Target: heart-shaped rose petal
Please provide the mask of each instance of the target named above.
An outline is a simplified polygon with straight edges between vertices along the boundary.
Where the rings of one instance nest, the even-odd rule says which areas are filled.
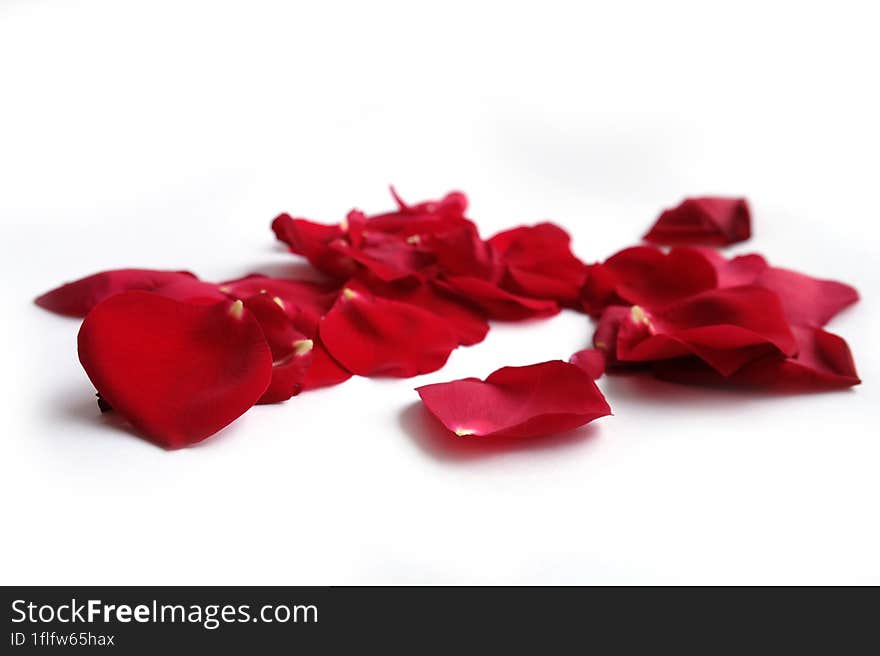
[[[179,448],[205,439],[238,418],[264,394],[272,377],[272,354],[258,322],[239,302],[221,302],[210,305],[185,303],[148,292],[135,291],[116,295],[100,303],[87,315],[79,332],[78,343],[80,361],[102,398],[150,440],[168,448]]]

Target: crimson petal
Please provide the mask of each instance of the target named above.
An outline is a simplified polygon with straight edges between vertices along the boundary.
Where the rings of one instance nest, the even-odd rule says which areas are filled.
[[[181,302],[144,291],[133,291],[114,295],[96,306],[86,317],[79,332],[78,343],[80,361],[102,398],[150,440],[168,448],[178,448],[203,440],[229,424],[257,402],[269,386],[272,375],[272,356],[258,321],[238,302],[225,302],[208,305]]]
[[[448,429],[457,436],[531,438],[569,430],[610,414],[610,409],[604,397],[589,374],[577,366],[557,360],[521,367],[505,367],[496,371],[483,381],[475,378],[469,378],[419,387],[417,391],[428,410]]]
[[[82,318],[96,305],[105,299],[115,294],[127,291],[142,290],[148,291],[177,282],[195,280],[194,274],[186,271],[170,271],[143,269],[120,269],[100,272],[61,286],[42,295],[34,301],[37,305],[55,313]]]
[[[433,263],[434,259],[430,253],[421,248],[415,243],[410,243],[399,237],[378,232],[369,232],[363,229],[357,248],[342,238],[330,243],[330,248],[356,261],[383,281],[393,281],[416,274]]]
[[[332,307],[339,293],[339,286],[333,283],[321,283],[304,280],[283,279],[270,277],[259,274],[252,274],[243,278],[222,283],[219,289],[240,300],[256,294],[265,294],[272,298],[279,298],[288,315],[295,321],[298,330],[312,337],[316,334],[318,322]]]
[[[303,384],[303,390],[310,390],[333,386],[344,382],[352,377],[352,373],[339,364],[329,353],[324,346],[319,337],[313,338],[312,360],[305,377]]]
[[[760,275],[768,266],[766,259],[759,254],[749,254],[737,256],[729,259],[715,249],[707,248],[696,248],[712,265],[716,271],[718,287],[729,287],[754,284]]]
[[[361,376],[380,376],[409,377],[433,371],[443,366],[452,350],[459,344],[458,335],[434,314],[418,307],[373,295],[363,284],[352,281],[345,288],[334,306],[322,320],[319,329],[319,336],[330,355],[348,371]]]
[[[345,279],[357,271],[358,265],[350,258],[333,250],[329,245],[344,235],[343,229],[338,225],[319,224],[302,218],[294,218],[287,214],[281,214],[272,221],[272,229],[278,239],[286,244],[291,252],[303,256],[317,269],[334,278]]]
[[[793,355],[797,352],[797,343],[785,318],[778,298],[771,291],[755,286],[742,286],[705,292],[658,311],[649,312],[638,306],[633,306],[628,316],[623,317],[618,328],[615,356],[621,361],[646,362],[694,354],[724,375],[729,375],[749,362],[769,353]]]
[[[751,214],[746,200],[742,198],[703,197],[686,199],[677,207],[663,211],[653,226],[643,238],[646,241],[663,245],[686,244],[727,245],[748,239],[751,235]]]
[[[554,300],[569,307],[576,304],[586,278],[587,266],[571,252],[570,237],[566,231],[551,223],[542,223],[534,226],[524,226],[498,233],[490,239],[489,243],[498,254],[501,262],[505,268],[506,280],[505,286],[514,292],[537,298]]]
[[[436,315],[438,320],[445,322],[458,336],[460,345],[469,346],[483,341],[489,329],[489,325],[483,314],[476,309],[469,307],[465,300],[459,301],[453,298],[430,282],[383,284],[377,281],[364,281],[372,292],[379,296],[419,307]]]
[[[776,292],[782,302],[783,308],[790,322],[795,325],[824,326],[837,314],[845,308],[859,300],[858,292],[852,287],[838,281],[817,279],[801,273],[777,267],[767,267],[756,280],[756,284]]]
[[[195,279],[186,278],[156,288],[152,291],[167,298],[194,303],[203,303],[208,304],[226,300],[230,300],[228,296],[222,292],[217,284]]]
[[[717,287],[717,277],[715,268],[705,255],[696,249],[684,247],[674,248],[667,253],[655,247],[647,246],[638,246],[625,249],[608,258],[603,264],[590,266],[582,294],[582,301],[586,312],[595,315],[610,304],[638,305],[649,308],[660,307],[693,295]]]
[[[770,355],[750,363],[728,377],[724,377],[700,361],[695,359],[673,360],[657,363],[654,367],[654,374],[662,379],[680,383],[706,385],[732,385],[784,391],[811,391],[846,388],[860,383],[849,347],[842,338],[817,327],[792,327],[798,342],[799,352],[794,358]]]
[[[490,281],[470,276],[452,276],[445,277],[440,287],[464,299],[481,310],[490,318],[514,321],[518,320],[549,317],[559,313],[559,307],[554,301],[532,298],[518,295],[503,289]]]
[[[582,369],[594,380],[599,378],[604,374],[606,365],[606,356],[603,350],[595,348],[588,348],[575,353],[569,358],[569,362]]]

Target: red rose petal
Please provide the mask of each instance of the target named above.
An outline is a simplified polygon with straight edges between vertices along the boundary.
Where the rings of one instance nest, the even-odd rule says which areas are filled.
[[[294,321],[298,330],[314,338],[320,318],[326,314],[334,304],[341,288],[336,284],[319,283],[310,281],[274,278],[258,274],[253,274],[243,278],[222,283],[220,288],[233,297],[243,299],[256,294],[265,294],[272,298],[281,298],[284,309]]]
[[[244,306],[258,320],[273,356],[272,380],[269,387],[257,403],[262,404],[279,403],[297,395],[306,388],[310,377],[310,369],[314,361],[316,352],[314,340],[307,337],[296,329],[296,322],[289,316],[284,302],[278,297],[270,297],[268,293],[259,293],[244,300]],[[319,377],[326,377],[329,373],[325,370],[312,375],[310,382],[315,383]],[[328,379],[324,378],[325,385],[340,382],[338,374]],[[344,380],[350,377],[349,373],[345,372]]]
[[[359,246],[355,247],[342,238],[331,242],[330,247],[337,252],[350,258],[363,266],[383,281],[392,281],[414,275],[434,262],[432,255],[414,243],[410,243],[399,237],[378,232],[369,232],[364,230],[361,235]]]
[[[195,304],[176,301],[149,292],[135,291],[115,295],[96,306],[84,320],[78,338],[80,361],[102,398],[149,439],[167,448],[178,448],[203,440],[232,422],[256,402],[268,388],[272,374],[272,356],[257,320],[238,303]]]
[[[799,349],[797,356],[785,357],[771,355],[757,360],[745,366],[728,377],[722,376],[699,360],[687,359],[679,361],[674,360],[658,363],[654,366],[654,372],[659,378],[673,382],[714,386],[731,385],[785,391],[808,391],[846,388],[860,383],[849,347],[842,338],[817,327],[793,327],[793,332],[797,338]]]
[[[272,227],[277,239],[287,244],[291,252],[303,256],[317,269],[334,278],[345,279],[357,272],[358,266],[351,258],[337,252],[330,247],[331,243],[343,237],[344,232],[339,225],[328,225],[316,223],[303,218],[294,218],[287,214],[281,214],[273,220]]]
[[[718,287],[729,287],[754,284],[760,275],[768,266],[766,259],[759,254],[748,254],[734,257],[729,259],[714,249],[708,248],[697,248],[697,250],[707,258],[716,270]]]
[[[619,326],[616,347],[616,357],[621,361],[645,362],[678,357],[691,354],[696,355],[724,375],[728,375],[749,362],[771,352],[793,355],[797,350],[797,345],[775,294],[757,286],[744,286],[704,292],[661,310],[650,313],[636,305],[632,308],[628,317],[624,317]]]
[[[313,340],[304,338],[294,342],[294,347],[288,355],[282,359],[273,362],[272,377],[269,387],[259,400],[257,404],[271,404],[283,402],[297,395],[306,388],[308,373],[313,361]]]
[[[375,295],[419,307],[437,316],[438,320],[443,321],[458,335],[460,345],[469,346],[483,341],[489,329],[489,325],[482,313],[454,299],[430,282],[403,284],[384,284],[374,281],[364,282]]]
[[[375,296],[361,284],[353,281],[343,291],[335,305],[320,323],[319,335],[323,344],[335,360],[352,373],[364,376],[380,376],[409,377],[433,371],[443,366],[452,350],[459,345],[458,335],[432,313],[411,305]]]
[[[610,408],[590,375],[577,366],[557,360],[521,367],[505,367],[494,372],[484,381],[470,378],[419,387],[417,391],[428,409],[445,427],[458,436],[529,438],[556,433],[583,425],[597,418],[610,414]]]
[[[391,192],[398,207],[398,211],[367,217],[370,229],[391,234],[397,234],[406,237],[418,234],[442,232],[447,230],[450,226],[463,219],[468,204],[466,196],[460,192],[451,192],[441,199],[434,201],[427,201],[413,205],[406,204],[391,186]]]
[[[505,271],[505,287],[516,293],[538,298],[555,300],[561,304],[571,306],[577,304],[587,271],[586,265],[571,252],[570,237],[566,231],[551,223],[543,223],[530,227],[519,227],[499,233],[490,239],[489,243],[498,254]]]
[[[42,295],[34,301],[37,305],[55,313],[82,318],[96,305],[108,297],[121,292],[137,290],[150,290],[179,281],[188,281],[196,279],[193,274],[185,271],[166,271],[143,269],[121,269],[100,272],[61,286]]]
[[[171,299],[189,302],[210,304],[230,299],[219,288],[217,284],[194,279],[183,279],[155,288],[152,292]]]
[[[616,274],[607,268],[601,263],[595,263],[586,266],[585,279],[580,298],[582,309],[589,315],[595,318],[601,315],[605,309],[618,304],[626,304],[616,293],[617,278]]]
[[[703,197],[686,199],[679,206],[664,211],[643,239],[649,242],[663,245],[686,244],[724,245],[746,240],[751,236],[751,217],[747,201],[741,198]]]
[[[674,248],[667,253],[655,247],[638,246],[622,250],[601,264],[589,268],[586,282],[582,290],[582,303],[587,312],[594,315],[610,304],[638,305],[649,308],[660,307],[693,295],[717,287],[715,268],[705,255],[693,248]]]
[[[569,358],[569,362],[580,368],[588,374],[594,380],[599,378],[604,374],[606,363],[605,351],[598,349],[592,348],[590,349],[584,349],[575,353]]]
[[[453,276],[444,278],[443,283],[438,283],[442,289],[447,290],[454,295],[459,296],[478,308],[490,318],[515,321],[520,320],[553,316],[559,312],[559,306],[553,301],[531,298],[515,294],[501,288],[489,281],[469,276]]]
[[[317,337],[313,341],[312,360],[306,374],[303,386],[303,390],[312,390],[341,384],[352,377],[352,373],[347,370],[332,357]]]
[[[614,305],[606,308],[600,318],[593,336],[593,343],[595,348],[604,354],[606,367],[627,363],[620,363],[617,357],[617,346],[620,327],[623,321],[631,318],[632,307]]]
[[[339,295],[339,287],[334,284],[317,283],[309,281],[272,278],[258,274],[254,274],[241,279],[226,282],[222,286],[231,295],[246,297],[255,294],[261,294],[281,301],[287,314],[292,320],[295,328],[314,342],[310,355],[311,359],[303,383],[303,390],[310,390],[337,385],[351,378],[352,373],[346,370],[328,354],[318,335],[318,327],[320,320],[332,307]]]
[[[473,276],[481,278],[495,278],[497,265],[490,246],[482,240],[475,225],[467,219],[463,219],[442,229],[436,227],[432,232],[426,231],[418,232],[410,236],[409,239],[417,239],[419,244],[431,252],[436,262],[435,268],[447,276]]]
[[[795,325],[823,326],[842,310],[860,299],[858,293],[852,286],[832,280],[820,280],[798,272],[776,267],[767,267],[756,280],[756,284],[776,292],[780,299],[789,321]]]
[[[276,297],[271,297],[267,294],[256,294],[243,300],[244,307],[257,319],[272,353],[273,360],[277,361],[286,358],[295,347],[294,343],[306,337],[297,330],[292,320],[284,309],[284,303]]]

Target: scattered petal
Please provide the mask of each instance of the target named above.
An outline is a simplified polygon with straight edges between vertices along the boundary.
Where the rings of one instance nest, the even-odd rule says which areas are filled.
[[[448,429],[457,436],[489,437],[532,438],[568,430],[610,414],[610,408],[590,375],[576,365],[556,360],[522,367],[505,367],[494,372],[484,381],[474,378],[470,378],[418,387],[418,392],[428,410]]]
[[[797,344],[783,313],[780,303],[775,294],[756,285],[706,291],[659,311],[649,312],[638,306],[632,306],[628,317],[624,316],[619,324],[615,357],[621,361],[648,362],[694,354],[725,376],[750,362],[770,352],[793,356],[797,351]]]
[[[570,357],[569,362],[580,368],[588,374],[594,380],[599,378],[604,374],[606,363],[606,356],[604,350],[593,348],[591,349],[584,349],[575,353]]]
[[[203,440],[232,422],[258,401],[270,384],[272,373],[272,356],[259,324],[249,312],[232,312],[236,305],[230,302],[207,305],[181,302],[144,291],[133,291],[114,295],[96,306],[84,319],[78,339],[80,361],[102,398],[149,440],[168,448],[179,448]]]
[[[231,297],[243,299],[256,294],[264,294],[274,299],[280,299],[282,307],[295,323],[298,330],[313,338],[317,331],[318,322],[332,307],[339,293],[340,287],[334,283],[320,283],[304,280],[274,278],[257,274],[253,274],[243,278],[222,283],[220,288]]]
[[[115,294],[127,291],[142,290],[150,291],[160,287],[181,281],[196,280],[194,274],[184,271],[166,271],[143,269],[119,269],[100,272],[63,285],[40,296],[34,302],[39,306],[50,311],[68,316],[83,317],[96,305],[105,299]]]
[[[312,360],[306,374],[302,390],[310,390],[333,386],[340,384],[351,378],[353,374],[340,365],[328,352],[318,337],[313,339]]]
[[[458,335],[432,313],[415,306],[375,296],[362,284],[352,282],[345,288],[334,306],[322,320],[319,329],[320,339],[333,358],[347,370],[357,375],[372,376],[410,377],[439,369],[446,361],[450,353],[459,343]]]
[[[818,391],[851,387],[860,383],[851,352],[844,339],[817,327],[793,327],[799,348],[797,356],[785,357],[773,354],[757,360],[745,366],[728,377],[724,377],[697,359],[674,360],[657,363],[653,371],[659,378],[673,382],[714,386],[731,385],[792,392],[807,391]]]
[[[664,245],[689,244],[716,245],[727,245],[748,239],[751,235],[751,217],[748,205],[744,198],[703,197],[686,199],[679,206],[664,211],[643,239],[649,242]]]
[[[565,306],[576,306],[586,278],[586,265],[571,252],[570,237],[566,231],[551,223],[542,223],[531,227],[523,226],[499,233],[490,239],[489,243],[498,254],[505,271],[504,286],[511,291],[536,298],[555,300]]]
[[[445,278],[443,282],[439,283],[442,288],[462,298],[478,308],[490,318],[514,321],[518,320],[549,317],[559,313],[559,306],[553,301],[531,298],[518,295],[502,289],[492,282],[475,277],[465,276],[453,276]]]
[[[716,250],[709,248],[696,248],[715,268],[718,287],[730,287],[754,284],[760,275],[768,266],[766,259],[759,254],[748,254],[734,257],[729,259]]]
[[[776,292],[781,301],[787,317],[793,325],[816,326],[823,326],[842,310],[859,300],[858,292],[852,287],[846,284],[831,280],[820,280],[798,272],[776,267],[767,267],[756,280],[756,284]]]
[[[228,300],[228,296],[222,292],[217,284],[189,278],[185,278],[156,288],[152,291],[167,298],[194,303],[203,303],[208,304]]]
[[[366,284],[373,293],[381,297],[416,306],[434,314],[438,320],[443,321],[457,334],[460,344],[466,346],[472,345],[483,341],[490,327],[484,315],[475,308],[471,308],[464,302],[456,300],[430,282],[417,282],[413,284],[383,284],[373,281]]]
[[[277,239],[287,244],[291,252],[305,257],[312,266],[331,277],[344,280],[358,271],[358,265],[352,259],[332,249],[329,244],[343,237],[343,229],[338,225],[329,225],[316,223],[303,218],[294,218],[287,214],[281,214],[273,220],[272,227]]]
[[[699,293],[717,287],[717,277],[715,268],[705,255],[695,249],[686,247],[674,248],[667,253],[653,246],[638,246],[622,250],[600,265],[594,265],[589,269],[581,300],[586,311],[594,315],[609,305],[630,305],[635,304],[649,308],[658,308]]]

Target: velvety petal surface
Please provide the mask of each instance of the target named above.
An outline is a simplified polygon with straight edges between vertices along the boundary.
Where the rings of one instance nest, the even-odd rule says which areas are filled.
[[[176,301],[150,292],[134,291],[114,295],[96,306],[85,319],[79,332],[78,345],[80,361],[102,398],[148,439],[168,448],[179,448],[205,439],[233,421],[259,400],[269,386],[272,376],[272,355],[258,321],[238,302],[228,301],[209,305]]]
[[[426,407],[446,428],[459,437],[489,437],[532,438],[569,430],[610,414],[610,408],[590,375],[578,366],[557,360],[521,367],[505,367],[496,371],[483,381],[471,378],[423,386],[417,389]]]

